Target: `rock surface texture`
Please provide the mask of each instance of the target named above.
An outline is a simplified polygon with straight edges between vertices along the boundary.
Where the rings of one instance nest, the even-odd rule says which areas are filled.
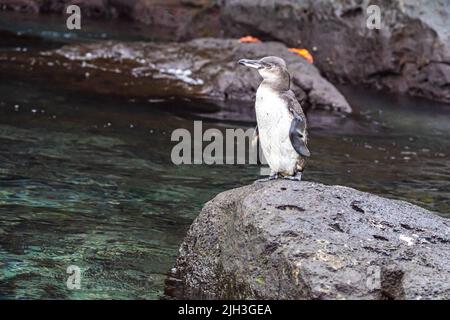
[[[406,202],[388,199],[340,186],[328,186],[311,182],[274,181],[266,183],[258,183],[221,193],[205,205],[202,211],[191,227],[180,249],[180,254],[174,269],[183,286],[180,295],[187,298],[230,299],[450,299],[450,221],[439,217],[431,212]]]
[[[260,0],[135,0],[131,1],[119,0],[0,0],[0,9],[34,12],[55,12],[64,13],[64,8],[68,3],[80,5],[83,15],[93,17],[123,17],[146,24],[152,30],[163,30],[170,33],[175,40],[186,40],[202,37],[239,37],[249,34],[263,39],[284,42],[287,46],[307,48],[312,51],[318,67],[329,80],[355,84],[366,84],[375,88],[381,88],[450,103],[450,0],[431,1],[421,0],[333,0]],[[381,30],[367,28],[367,6],[376,4],[381,9]]]

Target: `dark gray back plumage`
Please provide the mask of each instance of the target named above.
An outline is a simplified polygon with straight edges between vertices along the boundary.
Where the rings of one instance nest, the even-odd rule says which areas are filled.
[[[293,116],[289,133],[289,137],[292,145],[298,154],[304,157],[310,157],[310,152],[307,146],[308,136],[307,138],[307,133],[306,118],[304,114],[300,104],[297,99],[294,93],[290,90],[280,93],[281,98],[286,102],[286,105],[290,112]]]

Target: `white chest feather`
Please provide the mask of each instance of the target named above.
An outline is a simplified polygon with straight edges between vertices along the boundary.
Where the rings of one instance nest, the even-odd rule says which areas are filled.
[[[293,116],[289,111],[284,100],[279,97],[278,93],[266,87],[260,87],[257,92],[255,108],[261,146],[265,157],[272,171],[290,174],[294,171],[299,157],[297,153],[292,146],[289,136],[289,132]]]
[[[282,131],[286,128],[286,134],[289,132],[289,127],[292,117],[289,112],[283,100],[279,97],[277,93],[272,90],[263,87],[258,89],[256,97],[256,115],[259,129],[274,131]],[[287,129],[286,127],[285,124],[288,124]]]

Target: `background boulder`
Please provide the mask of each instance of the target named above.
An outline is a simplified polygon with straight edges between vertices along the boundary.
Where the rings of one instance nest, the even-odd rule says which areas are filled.
[[[123,96],[137,98],[159,98],[179,97],[206,100],[223,108],[236,109],[235,117],[243,121],[242,114],[254,115],[253,108],[256,90],[262,80],[256,71],[239,65],[237,61],[242,58],[260,58],[267,55],[278,55],[286,60],[292,76],[291,87],[305,108],[333,110],[346,113],[351,112],[351,108],[341,93],[329,82],[321,76],[317,68],[295,53],[289,52],[287,47],[280,43],[273,42],[259,43],[241,43],[237,40],[212,39],[207,38],[181,43],[116,42],[112,41],[75,45],[68,45],[58,49],[41,52],[32,51],[0,54],[0,60],[15,62],[0,64],[0,70],[5,74],[16,74],[25,70],[31,79],[47,75],[49,83],[77,90],[87,91],[115,96]]]

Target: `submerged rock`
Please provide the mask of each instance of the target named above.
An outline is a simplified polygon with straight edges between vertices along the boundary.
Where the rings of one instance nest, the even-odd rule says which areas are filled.
[[[182,285],[177,295],[184,298],[229,299],[450,299],[450,221],[422,208],[403,201],[392,200],[340,186],[328,186],[311,182],[274,181],[266,183],[258,183],[221,193],[205,205],[202,211],[192,225],[181,247],[174,271]]]
[[[194,40],[184,43],[103,42],[80,45],[69,45],[58,49],[40,53],[5,53],[0,56],[1,61],[14,59],[14,64],[3,64],[0,69],[4,73],[14,74],[18,70],[27,70],[31,78],[35,75],[39,80],[44,76],[51,82],[69,88],[111,95],[126,96],[135,98],[174,97],[185,97],[215,101],[220,105],[235,105],[237,109],[250,109],[253,105],[256,90],[261,80],[257,72],[238,65],[237,61],[242,58],[257,58],[269,55],[278,55],[286,60],[292,76],[292,88],[305,107],[346,112],[350,112],[351,108],[341,93],[329,82],[321,76],[318,69],[296,54],[290,52],[283,44],[274,42],[260,43],[241,43],[235,40],[212,39],[206,38]]]

